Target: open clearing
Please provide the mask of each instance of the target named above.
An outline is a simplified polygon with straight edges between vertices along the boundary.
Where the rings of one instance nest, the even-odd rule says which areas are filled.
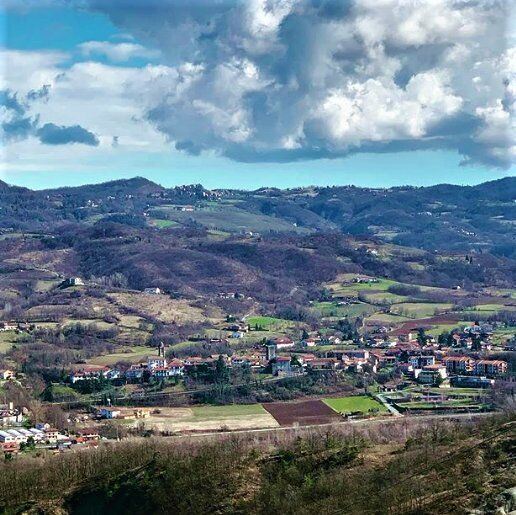
[[[395,294],[385,291],[376,291],[372,290],[369,292],[363,291],[361,292],[366,301],[372,304],[391,304],[400,303],[408,300],[408,297],[401,295]]]
[[[383,404],[382,404],[368,396],[347,396],[349,397],[331,398],[327,398],[323,400],[324,403],[339,413],[357,412],[358,411],[366,413],[370,410],[377,410],[381,412],[387,411]]]
[[[434,316],[439,312],[443,312],[452,309],[453,304],[449,303],[401,303],[392,305],[389,312],[413,318],[421,318]]]
[[[272,415],[281,426],[322,424],[341,421],[343,419],[336,412],[323,402],[319,400],[309,400],[297,402],[276,402],[264,404],[264,408]]]
[[[186,408],[159,408],[160,414],[153,413],[150,417],[143,420],[147,427],[156,428],[161,431],[208,431],[271,428],[280,426],[273,417],[259,404],[247,405],[209,406],[197,406]]]
[[[246,319],[246,323],[250,325],[251,329],[254,329],[256,325],[261,329],[267,331],[280,331],[289,327],[291,327],[296,324],[289,320],[266,316],[251,316]]]
[[[409,318],[388,313],[376,313],[369,317],[364,320],[366,325],[392,325],[399,324],[405,322],[409,320]]]
[[[145,312],[161,321],[169,323],[172,322],[180,323],[193,322],[202,322],[207,320],[201,309],[190,305],[185,300],[175,300],[165,295],[150,295],[142,293],[112,293],[107,295],[113,300],[120,305]]]
[[[155,348],[144,346],[132,346],[120,350],[120,352],[113,353],[94,357],[87,362],[90,364],[95,365],[110,366],[120,361],[129,362],[133,364],[141,362],[146,360],[147,356],[156,355],[157,353]]]
[[[365,316],[376,311],[374,307],[368,304],[363,303],[340,305],[336,302],[317,302],[312,305],[313,309],[318,311],[323,317],[327,318],[336,317],[340,318],[345,317],[356,318],[361,316]]]
[[[150,219],[149,222],[150,225],[161,229],[171,227],[177,226],[179,224],[178,223],[172,220],[164,219]]]
[[[151,212],[156,218],[163,219],[172,220],[180,224],[184,224],[191,223],[192,220],[201,225],[211,230],[219,230],[233,232],[238,232],[243,230],[256,231],[262,233],[266,233],[271,231],[284,232],[295,232],[305,234],[311,233],[310,230],[302,227],[298,227],[293,224],[279,218],[265,215],[258,215],[254,213],[250,213],[233,206],[228,205],[224,206],[208,207],[186,212],[178,211],[173,207],[161,206]]]

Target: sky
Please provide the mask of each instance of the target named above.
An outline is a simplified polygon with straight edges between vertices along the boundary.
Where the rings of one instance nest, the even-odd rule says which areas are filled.
[[[378,187],[410,184],[420,186],[442,183],[475,184],[515,174],[514,114],[516,56],[509,1],[493,0],[0,0],[0,130],[2,141],[0,180],[37,189],[143,176],[167,186],[199,182],[208,187],[257,188],[262,186],[353,185]]]

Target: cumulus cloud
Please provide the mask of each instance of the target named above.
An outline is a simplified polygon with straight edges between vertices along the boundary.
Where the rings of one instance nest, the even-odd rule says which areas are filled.
[[[4,142],[15,140],[19,140],[27,138],[34,130],[38,122],[38,116],[32,117],[27,111],[27,105],[24,101],[20,101],[17,94],[8,90],[0,91],[0,108],[1,130],[1,135]]]
[[[37,135],[42,143],[50,145],[63,145],[77,143],[93,146],[99,146],[99,141],[96,135],[79,125],[69,126],[59,126],[52,123],[47,123],[37,130]]]
[[[32,102],[39,101],[46,102],[49,97],[50,85],[44,85],[40,89],[28,91],[24,98],[20,100],[18,94],[7,89],[0,92],[0,99],[1,135],[4,142],[25,140],[31,136],[36,136],[41,143],[51,145],[64,145],[74,143],[79,143],[92,146],[98,146],[99,142],[97,136],[79,125],[67,126],[59,126],[53,123],[46,123],[40,127],[40,114],[32,115],[30,111]]]
[[[149,49],[137,43],[127,42],[115,43],[107,41],[87,41],[79,45],[79,48],[83,55],[87,56],[102,55],[114,62],[125,62],[133,58],[153,59],[159,56],[159,52],[155,50]]]
[[[92,41],[81,44],[81,52],[92,61],[63,66],[63,57],[54,52],[36,54],[11,51],[13,74],[7,87],[31,97],[42,120],[65,127],[84,126],[98,135],[99,144],[110,148],[162,144],[152,127],[179,151],[194,154],[213,152],[241,161],[284,161],[345,156],[357,152],[392,152],[415,149],[454,149],[463,155],[463,163],[508,168],[514,159],[514,50],[509,48],[508,20],[510,3],[503,0],[244,0],[198,0],[47,0],[102,12],[132,40],[118,42]],[[99,54],[118,64],[135,57],[153,59],[159,56],[148,48],[158,49],[161,64],[136,68],[102,65],[93,61]]]
[[[176,0],[148,3],[88,0],[89,7],[106,13],[117,26],[159,49],[174,72],[157,78],[152,89],[154,103],[148,97],[146,117],[179,149],[195,154],[209,149],[240,160],[280,160],[341,156],[351,153],[426,148],[454,148],[463,154],[465,163],[479,162],[489,166],[508,167],[512,159],[511,113],[514,96],[506,94],[514,71],[506,38],[509,3],[498,0],[362,0],[348,3],[331,0],[265,0],[201,2],[188,3]]]

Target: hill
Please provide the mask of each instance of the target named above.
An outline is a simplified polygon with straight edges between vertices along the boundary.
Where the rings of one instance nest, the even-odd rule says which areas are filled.
[[[442,185],[425,188],[405,187],[381,189],[352,187],[302,188],[283,190],[265,187],[255,191],[223,190],[208,191],[199,185],[184,186],[167,189],[143,178],[114,181],[102,184],[38,191],[2,187],[5,192],[0,199],[2,214],[0,228],[12,231],[53,231],[67,223],[92,223],[112,215],[142,218],[155,227],[194,226],[231,233],[258,232],[262,234],[278,233],[299,233],[339,231],[346,234],[374,237],[381,241],[425,249],[490,251],[497,255],[515,256],[513,222],[516,217],[516,178],[509,177],[476,186],[460,186]]]
[[[30,457],[3,466],[0,478],[0,506],[7,513],[71,514],[174,513],[334,513],[357,514],[367,513],[430,514],[494,513],[497,508],[505,507],[509,512],[515,501],[507,489],[513,486],[516,478],[510,464],[514,459],[514,420],[495,418],[472,424],[440,423],[423,430],[416,421],[402,430],[394,424],[355,430],[352,435],[336,427],[322,432],[315,430],[279,435],[274,445],[248,437],[232,438],[219,437],[210,441],[180,440],[147,440],[101,446],[98,450],[47,458],[37,461]]]

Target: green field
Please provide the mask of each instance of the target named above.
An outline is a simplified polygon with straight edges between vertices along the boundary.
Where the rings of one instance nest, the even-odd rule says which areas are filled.
[[[466,310],[471,311],[489,313],[495,313],[501,311],[516,311],[516,306],[507,306],[500,304],[480,304]]]
[[[13,331],[6,331],[4,332],[0,332],[0,354],[4,354],[11,350],[12,345],[16,344],[18,339],[21,336]]]
[[[150,219],[149,222],[150,225],[160,228],[160,229],[165,228],[176,226],[179,224],[175,221],[167,219]]]
[[[250,325],[252,331],[256,326],[257,326],[266,331],[280,331],[286,328],[294,326],[294,322],[289,320],[266,316],[252,316],[247,318],[246,319],[246,323]]]
[[[408,297],[401,295],[391,293],[386,291],[369,293],[365,291],[361,291],[362,295],[364,295],[366,301],[375,304],[391,304],[400,303],[408,300]]]
[[[492,340],[495,345],[503,345],[508,340],[515,336],[516,336],[516,326],[512,326],[505,328],[498,328],[494,331]]]
[[[0,339],[0,354],[4,354],[11,350],[13,343],[8,341],[1,341]]]
[[[275,217],[250,213],[236,207],[229,205],[224,206],[207,207],[188,212],[177,211],[173,208],[166,209],[166,206],[161,206],[152,213],[161,219],[172,220],[180,224],[188,223],[192,220],[208,229],[235,232],[239,232],[244,230],[263,233],[267,233],[271,231],[286,232],[296,232],[306,234],[310,233],[311,230],[297,226],[284,220]]]
[[[328,284],[328,286],[336,296],[356,296],[359,292],[376,291],[387,291],[389,287],[395,284],[399,284],[398,282],[387,279],[378,279],[378,282],[372,283],[353,283],[350,278],[350,283],[334,283]]]
[[[411,319],[406,317],[387,313],[376,313],[365,319],[366,324],[396,324],[405,322]]]
[[[455,323],[448,323],[438,324],[434,326],[430,329],[425,330],[426,334],[436,337],[445,332],[450,332],[455,329],[463,329],[466,325],[471,324],[471,322],[463,321],[459,321]]]
[[[360,411],[365,413],[370,410],[375,409],[381,412],[385,412],[387,411],[383,404],[368,396],[362,395],[364,396],[354,396],[335,398],[329,398],[323,399],[324,403],[334,410],[340,413],[344,413]]]
[[[226,231],[214,230],[208,230],[207,233],[210,240],[218,241],[222,241],[228,238],[228,237],[232,234]]]
[[[453,304],[449,303],[401,303],[390,306],[390,312],[398,315],[402,315],[411,318],[422,318],[434,316],[438,312],[443,312],[452,309]]]
[[[146,360],[147,356],[156,355],[157,353],[155,348],[144,346],[132,346],[118,352],[95,357],[87,361],[90,364],[108,366],[112,365],[119,361],[125,361],[133,363],[138,363]]]
[[[368,315],[375,312],[375,308],[367,303],[352,304],[340,306],[335,302],[317,302],[311,306],[324,317],[336,317],[341,318],[346,317],[355,318]]]

